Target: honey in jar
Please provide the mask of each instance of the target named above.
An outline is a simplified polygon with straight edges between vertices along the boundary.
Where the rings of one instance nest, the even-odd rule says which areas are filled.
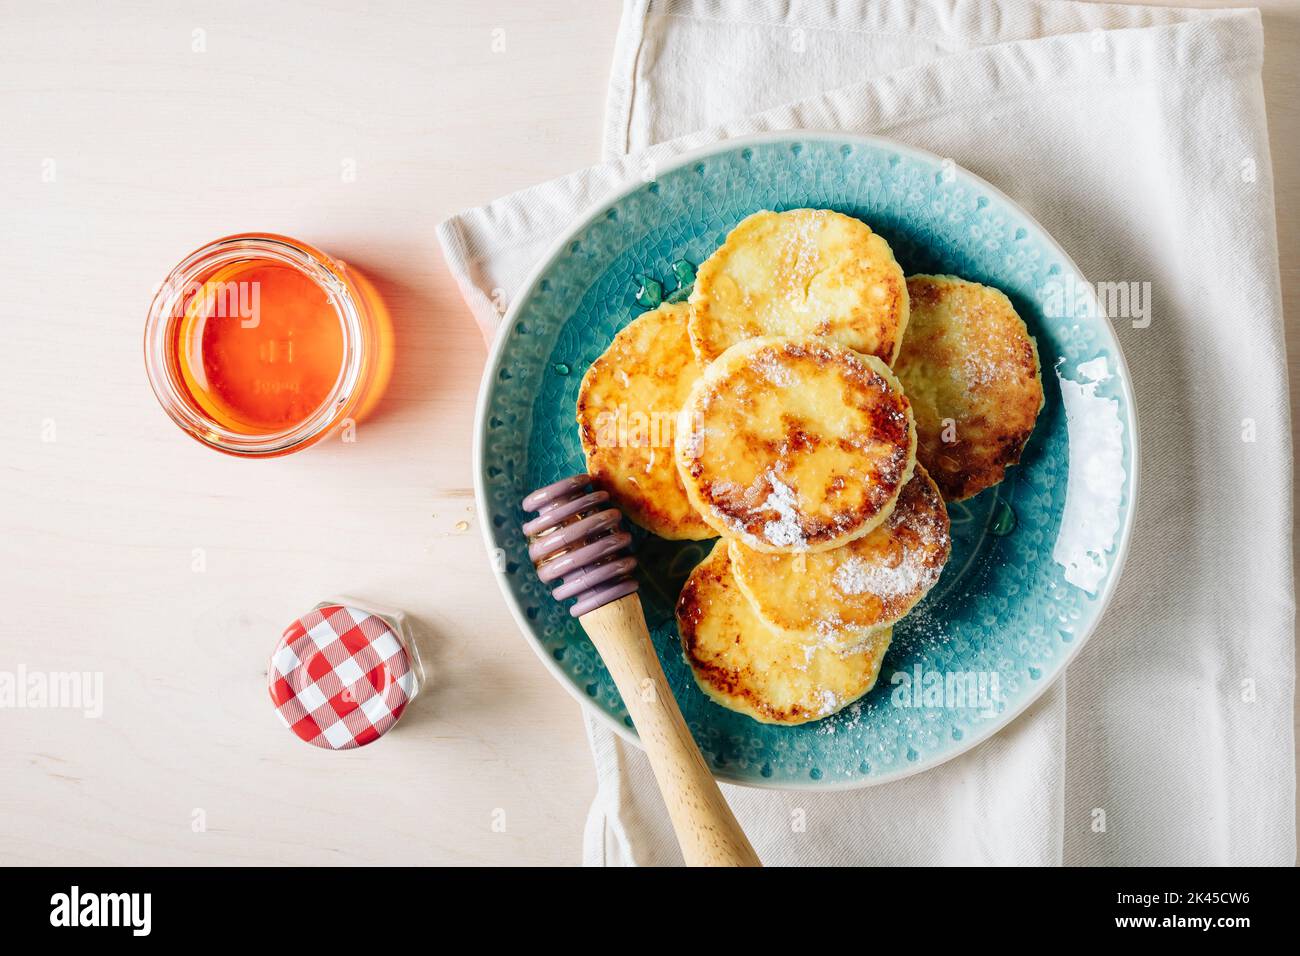
[[[275,456],[308,447],[340,423],[357,421],[373,407],[392,370],[392,334],[389,316],[373,286],[353,269],[300,242],[270,234],[245,234],[221,239],[198,250],[172,271],[154,300],[146,331],[146,363],[154,390],[170,416],[192,436],[218,450],[247,457]]]

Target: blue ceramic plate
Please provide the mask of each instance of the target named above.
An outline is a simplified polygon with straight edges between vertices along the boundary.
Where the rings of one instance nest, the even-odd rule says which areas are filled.
[[[639,533],[643,601],[656,647],[691,730],[719,779],[760,786],[825,789],[864,787],[932,767],[990,737],[1040,695],[1079,650],[1101,615],[1120,572],[1133,519],[1137,439],[1128,374],[1114,334],[1091,288],[1060,246],[1010,198],[950,161],[883,139],[800,132],[733,140],[680,158],[649,183],[636,182],[576,222],[538,268],[511,309],[486,369],[476,427],[476,488],[480,515],[507,603],[539,655],[558,679],[612,728],[635,741],[630,720],[610,677],[581,628],[539,583],[526,555],[519,503],[528,491],[585,468],[573,414],[581,376],[621,327],[645,309],[636,299],[648,276],[679,295],[672,264],[702,262],[742,218],[759,209],[828,208],[862,219],[888,240],[906,273],[950,273],[996,287],[1008,294],[1039,344],[1047,402],[1019,466],[998,486],[952,508],[953,554],[938,586],[897,628],[875,690],[834,717],[797,727],[767,726],[717,706],[698,691],[680,650],[673,609],[681,584],[712,543],[672,543]]]

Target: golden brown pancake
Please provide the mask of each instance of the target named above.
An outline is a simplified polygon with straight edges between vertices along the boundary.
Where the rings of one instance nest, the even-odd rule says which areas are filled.
[[[802,633],[772,627],[756,615],[732,577],[727,543],[721,540],[689,577],[677,601],[677,616],[684,654],[702,691],[717,703],[764,723],[796,725],[830,716],[866,694],[874,686],[893,631],[888,627],[869,633],[852,643],[831,641],[816,633]]]
[[[666,304],[633,320],[617,334],[606,351],[590,367],[582,379],[577,406],[577,419],[588,471],[596,487],[605,489],[629,518],[663,538],[699,540],[714,537],[717,533],[701,519],[686,496],[674,462],[673,442],[678,412],[700,372],[686,334],[686,304]]]
[[[699,268],[691,296],[690,336],[698,358],[705,364],[744,339],[771,336],[823,336],[892,365],[908,321],[908,299],[904,277],[887,242],[859,220],[829,210],[799,209],[780,213],[762,211],[749,216],[733,229],[724,243]]]
[[[870,532],[887,518],[914,467],[915,432],[909,404],[897,380],[883,362],[821,338],[759,338],[736,344],[706,369],[687,396],[676,438],[676,463],[689,499],[702,518],[720,534],[739,540],[754,550],[771,553],[816,552],[836,548]]]
[[[1001,481],[1007,467],[1018,462],[1044,401],[1036,344],[1009,300],[1001,291],[956,277],[919,275],[908,279],[911,313],[907,334],[894,368],[914,409],[918,439],[917,455],[948,501],[964,500]]]

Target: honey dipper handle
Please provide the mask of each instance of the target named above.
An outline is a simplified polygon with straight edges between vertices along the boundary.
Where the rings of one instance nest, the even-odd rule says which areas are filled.
[[[607,666],[636,727],[664,799],[687,866],[761,866],[757,856],[722,795],[699,750],[671,692],[649,635],[639,597],[635,592],[585,614],[579,619]]]

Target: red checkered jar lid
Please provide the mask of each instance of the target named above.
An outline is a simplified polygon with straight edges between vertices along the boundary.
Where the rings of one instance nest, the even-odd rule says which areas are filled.
[[[351,605],[325,604],[288,625],[271,658],[268,674],[270,694],[282,722],[302,739],[318,747],[334,750],[355,748],[373,742],[395,725],[417,689],[416,676],[404,639],[384,617]]]

